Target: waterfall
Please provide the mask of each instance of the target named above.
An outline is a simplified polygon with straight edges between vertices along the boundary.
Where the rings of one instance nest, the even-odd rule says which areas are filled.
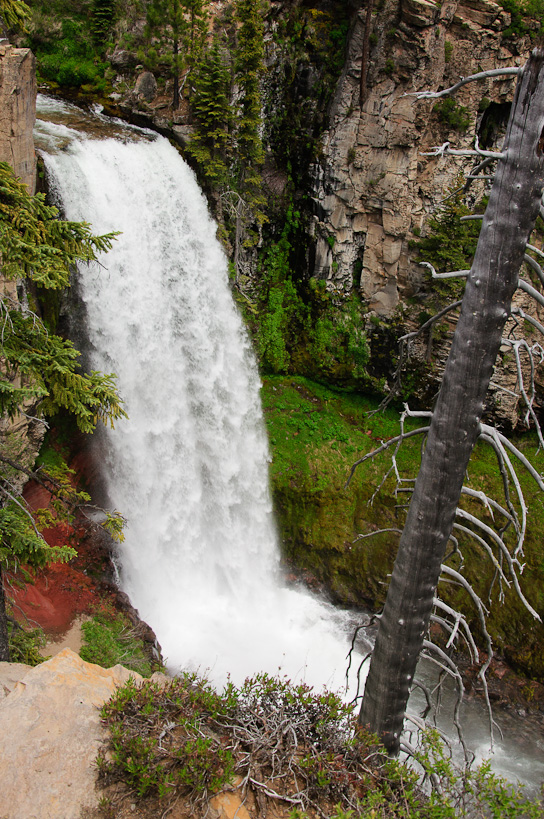
[[[52,122],[40,122],[37,131],[49,178],[67,219],[90,221],[94,233],[121,231],[113,249],[96,264],[80,267],[79,287],[85,307],[91,369],[117,373],[119,390],[129,417],[107,432],[103,469],[109,501],[128,520],[119,555],[120,583],[143,618],[154,628],[170,670],[190,666],[209,671],[219,681],[231,674],[235,682],[256,671],[281,672],[314,684],[342,685],[348,650],[341,626],[343,615],[300,589],[286,587],[282,579],[267,474],[269,457],[259,398],[259,378],[251,347],[229,290],[226,258],[216,238],[216,228],[193,174],[166,139],[117,124],[112,137],[103,123],[99,136],[78,110],[76,123],[62,124],[72,106],[42,101]]]
[[[215,236],[216,229],[194,176],[167,141],[153,134],[99,117],[86,117],[78,108],[40,97],[36,140],[66,219],[90,221],[94,233],[122,231],[113,249],[96,264],[81,267],[78,281],[86,313],[84,333],[89,343],[91,368],[117,373],[119,390],[130,418],[106,433],[102,467],[111,503],[128,521],[119,556],[120,582],[141,615],[154,628],[172,672],[186,666],[206,671],[219,683],[229,675],[237,682],[257,671],[280,672],[317,686],[342,687],[347,663],[346,615],[306,592],[283,584],[267,479],[268,452],[259,399],[259,378],[248,339],[231,299],[225,258]],[[511,779],[527,780],[536,788],[544,773],[541,732],[531,735],[527,726],[512,715],[500,715],[508,736],[495,748],[494,769]],[[467,704],[466,736],[479,755],[489,755],[486,716],[480,703]],[[442,727],[452,736],[453,728],[448,722]]]

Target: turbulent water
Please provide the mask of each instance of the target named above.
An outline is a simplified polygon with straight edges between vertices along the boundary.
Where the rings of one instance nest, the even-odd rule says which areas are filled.
[[[167,140],[128,129],[99,140],[83,121],[77,130],[62,123],[42,123],[38,126],[49,177],[58,193],[66,218],[91,222],[94,233],[123,232],[100,264],[81,268],[79,280],[93,369],[117,373],[119,390],[129,417],[108,433],[104,469],[109,500],[128,520],[119,559],[121,584],[144,619],[154,628],[170,669],[188,666],[209,669],[213,678],[224,679],[229,672],[236,681],[255,671],[281,672],[313,683],[342,684],[347,647],[334,609],[283,583],[268,487],[268,452],[259,398],[259,380],[253,355],[229,289],[226,261],[194,175]]]
[[[192,173],[165,139],[103,118],[85,116],[76,108],[41,98],[36,138],[66,218],[91,222],[94,233],[123,231],[100,265],[82,266],[78,284],[85,309],[85,328],[91,368],[117,373],[119,390],[130,418],[105,433],[103,468],[110,503],[127,518],[126,538],[119,555],[120,583],[142,616],[155,630],[170,668],[196,667],[220,683],[230,674],[236,682],[257,671],[281,672],[297,680],[337,688],[343,686],[347,650],[347,616],[301,590],[289,588],[283,582],[267,480],[268,453],[259,400],[259,380],[251,350],[228,288],[226,260],[215,237],[215,227]],[[535,784],[544,777],[544,743],[540,734],[529,732],[519,720],[496,747],[495,766],[500,773]],[[488,730],[482,707],[473,703],[467,706],[466,730],[469,743],[481,757],[489,755]]]

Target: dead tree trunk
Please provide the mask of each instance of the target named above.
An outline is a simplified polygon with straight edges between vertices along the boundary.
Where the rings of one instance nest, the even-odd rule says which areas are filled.
[[[358,722],[378,734],[390,755],[398,752],[405,711],[417,663],[430,620],[434,596],[470,456],[480,432],[480,422],[488,386],[517,283],[527,241],[537,217],[544,180],[544,49],[534,51],[519,78],[501,157],[498,165],[473,264],[467,282],[460,315],[433,417],[381,619]]]
[[[0,661],[10,662],[10,658],[9,645],[8,626],[5,594],[3,582],[2,569],[0,564]]]

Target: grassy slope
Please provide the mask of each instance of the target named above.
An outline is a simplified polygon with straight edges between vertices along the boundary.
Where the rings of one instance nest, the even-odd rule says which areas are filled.
[[[393,496],[394,480],[391,476],[370,505],[370,500],[391,463],[390,450],[359,467],[350,486],[344,488],[353,461],[399,432],[398,414],[395,409],[369,416],[376,407],[376,401],[363,395],[334,391],[305,379],[279,376],[264,378],[262,397],[272,454],[270,476],[283,552],[288,563],[309,571],[329,588],[336,600],[342,603],[379,607],[385,598],[387,575],[392,567],[399,536],[389,532],[354,543],[357,535],[381,528],[402,527],[403,515],[396,505],[406,503],[406,495]],[[499,587],[496,582],[491,593],[491,632],[496,644],[516,667],[534,678],[544,681],[544,659],[540,647],[544,642],[544,628],[525,611],[511,589],[506,589],[504,602],[500,601]],[[526,596],[544,619],[544,551],[540,534],[544,527],[544,498],[529,476],[521,475],[529,511],[529,520],[525,554],[526,566],[522,583]],[[475,449],[468,484],[501,501],[501,483],[493,453],[483,445]],[[466,564],[465,572],[474,584],[483,600],[487,601],[493,573],[482,547],[465,540],[459,542]],[[421,439],[417,436],[403,445],[396,461],[402,478],[409,478],[417,473]],[[472,607],[457,587],[441,587],[441,595],[468,610]],[[536,456],[536,443],[532,435],[526,435],[515,443],[536,463],[544,456]],[[481,504],[472,503],[471,511],[482,516]]]

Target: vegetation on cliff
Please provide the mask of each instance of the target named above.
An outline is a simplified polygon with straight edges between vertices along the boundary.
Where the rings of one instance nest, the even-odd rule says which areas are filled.
[[[68,469],[32,470],[28,460],[28,441],[15,431],[14,423],[25,419],[38,428],[44,424],[43,417],[64,411],[72,416],[82,432],[91,432],[100,420],[112,422],[124,414],[112,375],[82,372],[78,364],[79,353],[70,342],[53,333],[34,309],[37,292],[64,288],[68,284],[70,268],[76,261],[92,261],[96,253],[111,246],[113,235],[93,236],[87,224],[59,221],[57,208],[46,205],[43,194],[31,196],[6,163],[0,163],[0,250],[2,254],[2,271],[5,282],[0,305],[2,312],[2,377],[0,381],[0,409],[3,431],[1,445],[2,478],[0,488],[0,659],[9,660],[8,626],[2,574],[23,565],[39,567],[50,561],[66,561],[75,553],[67,546],[48,546],[41,533],[57,517],[70,515],[75,506],[90,499],[73,487]],[[21,497],[21,486],[28,477],[32,477],[48,489],[52,497],[51,508],[42,511],[35,517],[28,511]],[[112,515],[107,521],[112,532],[119,531],[118,520]]]

